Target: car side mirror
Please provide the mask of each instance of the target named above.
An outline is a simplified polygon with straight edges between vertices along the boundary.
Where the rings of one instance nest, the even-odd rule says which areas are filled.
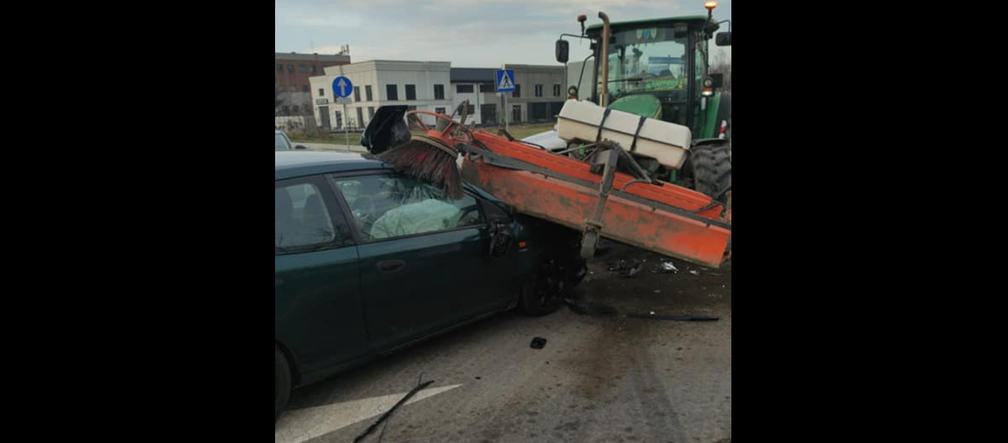
[[[731,41],[731,32],[723,32],[716,35],[716,45],[720,47],[728,47],[732,46]]]
[[[569,61],[569,42],[561,39],[556,42],[556,58],[557,62],[565,64]]]
[[[295,150],[307,150],[307,148],[305,146],[301,145],[297,145],[296,147],[295,145]]]
[[[507,254],[513,241],[514,235],[509,226],[503,222],[497,221],[492,224],[491,233],[490,249],[489,254],[491,258],[502,258]]]

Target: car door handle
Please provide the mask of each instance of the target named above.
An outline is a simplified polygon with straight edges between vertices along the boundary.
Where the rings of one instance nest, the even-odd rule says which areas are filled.
[[[405,262],[401,260],[390,260],[388,261],[382,261],[377,263],[377,267],[381,272],[390,273],[396,272],[400,270],[405,267]]]

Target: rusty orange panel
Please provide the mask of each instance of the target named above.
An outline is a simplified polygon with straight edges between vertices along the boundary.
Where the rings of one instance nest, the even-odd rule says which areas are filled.
[[[725,253],[731,234],[730,230],[676,214],[659,210],[611,195],[604,210],[602,236],[607,238],[661,254],[712,267],[719,267],[725,258]],[[598,202],[597,190],[527,172],[489,166],[481,161],[465,161],[462,172],[463,179],[479,186],[501,200],[513,206],[520,212],[582,230]],[[711,199],[698,193],[671,185],[663,186],[644,185],[631,187],[627,192],[640,196],[658,196],[654,200],[686,209],[699,209],[710,203]],[[582,179],[598,181],[600,177],[589,172],[588,165],[574,160],[538,151],[523,153],[526,161],[542,166],[544,161],[551,163],[550,170],[571,175],[580,174]],[[514,152],[487,144],[495,152],[514,157]],[[514,145],[506,141],[495,145]],[[686,202],[685,207],[672,202]],[[624,176],[622,182],[626,183],[630,179]],[[704,213],[715,214],[713,209]],[[537,159],[540,153],[546,157]],[[721,214],[718,206],[716,213]]]

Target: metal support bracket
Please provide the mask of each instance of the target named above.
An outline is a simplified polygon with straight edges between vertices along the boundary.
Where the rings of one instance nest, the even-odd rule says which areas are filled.
[[[587,220],[582,247],[581,255],[585,260],[594,258],[603,227],[602,219],[607,201],[612,190],[621,149],[608,149],[596,156],[592,165],[593,170],[600,167],[604,168],[599,186],[599,198],[591,219]]]

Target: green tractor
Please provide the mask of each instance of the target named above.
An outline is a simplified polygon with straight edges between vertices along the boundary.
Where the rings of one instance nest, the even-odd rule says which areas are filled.
[[[591,91],[579,91],[575,85],[568,90],[571,99],[589,98],[600,106],[677,124],[691,129],[693,136],[690,156],[681,170],[668,170],[652,160],[639,158],[637,162],[656,178],[691,188],[725,202],[731,187],[731,143],[730,138],[731,94],[723,91],[723,75],[710,73],[710,41],[722,25],[712,18],[716,2],[707,2],[708,15],[665,18],[616,23],[610,23],[605,13],[598,13],[603,23],[585,28],[586,15],[578,17],[582,30],[582,35],[563,34],[556,45],[557,62],[566,64],[569,60],[569,43],[562,37],[590,38],[592,52],[582,66],[580,79],[589,59],[596,60]],[[716,34],[716,45],[731,46],[731,35],[729,31]],[[608,45],[599,44],[608,36]]]

